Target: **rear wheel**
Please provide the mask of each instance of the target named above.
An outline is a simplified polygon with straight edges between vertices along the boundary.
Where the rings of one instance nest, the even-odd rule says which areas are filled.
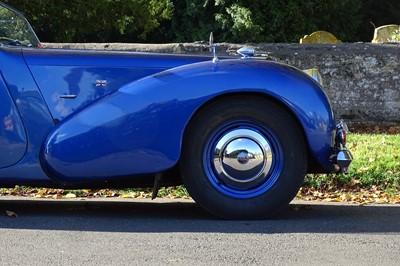
[[[250,96],[235,96],[212,103],[198,113],[191,122],[185,134],[182,153],[181,168],[184,183],[189,193],[199,205],[213,214],[222,218],[235,219],[262,218],[269,216],[277,210],[291,201],[300,187],[306,173],[307,159],[305,146],[302,132],[290,113],[274,102]]]

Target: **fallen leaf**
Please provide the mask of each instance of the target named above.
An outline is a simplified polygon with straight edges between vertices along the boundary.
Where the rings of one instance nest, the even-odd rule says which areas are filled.
[[[350,201],[351,200],[351,196],[348,194],[343,194],[339,197],[340,201]]]
[[[19,216],[15,215],[17,214],[11,211],[6,210],[6,212],[7,216],[12,218],[16,218]]]
[[[360,182],[360,181],[353,178],[352,178],[349,185],[351,187],[353,187],[359,184]]]
[[[326,198],[324,199],[323,200],[323,201],[328,202],[340,202],[341,201],[340,198]]]
[[[362,167],[357,170],[358,173],[362,173],[368,171],[369,169],[369,167]]]
[[[119,196],[121,197],[119,198],[132,198],[132,195],[128,194],[124,194]]]
[[[76,195],[72,193],[69,193],[65,195],[65,198],[76,198]]]
[[[356,202],[360,202],[361,200],[361,198],[359,196],[355,196],[351,198],[351,201]]]

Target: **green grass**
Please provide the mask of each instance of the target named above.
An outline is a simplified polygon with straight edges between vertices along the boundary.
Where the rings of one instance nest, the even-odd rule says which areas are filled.
[[[346,175],[342,174],[336,175],[307,175],[304,182],[304,186],[312,187],[319,189],[333,189],[339,187],[369,188],[373,186],[378,186],[382,189],[390,191],[395,191],[400,190],[400,134],[395,134],[391,135],[385,134],[350,134],[347,146],[351,151],[355,159],[351,164],[349,173]]]

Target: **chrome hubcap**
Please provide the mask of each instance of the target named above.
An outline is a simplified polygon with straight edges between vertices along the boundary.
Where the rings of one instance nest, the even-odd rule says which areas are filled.
[[[258,132],[250,129],[235,129],[222,136],[218,141],[215,147],[214,151],[213,166],[220,181],[238,188],[246,189],[253,186],[257,186],[261,182],[265,181],[271,168],[274,159],[270,144],[264,136]]]

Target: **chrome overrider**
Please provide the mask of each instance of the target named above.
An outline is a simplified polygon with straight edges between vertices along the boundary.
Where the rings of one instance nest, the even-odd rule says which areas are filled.
[[[333,151],[334,153],[331,157],[331,161],[339,167],[339,168],[338,172],[343,173],[348,173],[348,169],[353,159],[353,157],[350,151],[346,148],[347,136],[350,133],[347,125],[342,119],[336,126],[336,131],[334,139],[334,144]]]

